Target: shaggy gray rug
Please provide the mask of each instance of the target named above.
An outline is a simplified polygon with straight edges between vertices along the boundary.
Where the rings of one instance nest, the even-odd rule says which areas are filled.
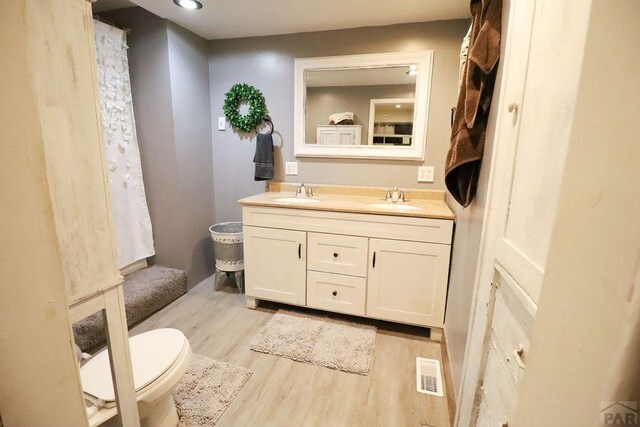
[[[360,324],[326,317],[279,310],[269,322],[253,340],[250,345],[251,350],[288,358],[297,361],[304,362],[352,373],[368,374],[371,359],[375,344],[376,330],[374,326]]]
[[[252,374],[251,370],[223,362],[217,361],[201,355],[193,354],[190,366],[172,394],[180,420],[179,427],[212,427]]]
[[[136,271],[124,277],[123,287],[124,299],[127,323],[130,327],[178,298],[187,292],[187,273],[181,270],[156,265]],[[73,324],[75,342],[84,352],[106,341],[102,312],[98,312]]]

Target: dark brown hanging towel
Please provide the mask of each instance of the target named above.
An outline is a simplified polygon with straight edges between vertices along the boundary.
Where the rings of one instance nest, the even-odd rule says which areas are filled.
[[[472,20],[468,58],[465,65],[463,82],[460,86],[451,137],[451,145],[447,156],[445,168],[445,183],[450,193],[462,206],[467,207],[471,202],[476,192],[484,146],[485,133],[500,52],[501,14],[502,0],[471,0],[470,5]]]

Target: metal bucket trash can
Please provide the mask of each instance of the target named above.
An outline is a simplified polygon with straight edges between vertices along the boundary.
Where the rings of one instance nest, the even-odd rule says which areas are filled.
[[[233,273],[239,290],[244,294],[244,270],[243,247],[243,224],[240,222],[226,222],[213,225],[209,228],[214,247],[215,263],[215,268],[214,289],[218,290],[218,284],[224,272],[227,276]]]

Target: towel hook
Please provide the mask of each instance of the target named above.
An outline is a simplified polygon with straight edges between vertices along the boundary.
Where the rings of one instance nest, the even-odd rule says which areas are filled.
[[[269,123],[271,127],[269,134],[273,134],[275,128],[273,123],[269,115],[267,115],[263,117],[260,122],[256,124],[255,129],[256,133],[259,133],[258,127],[263,123]]]

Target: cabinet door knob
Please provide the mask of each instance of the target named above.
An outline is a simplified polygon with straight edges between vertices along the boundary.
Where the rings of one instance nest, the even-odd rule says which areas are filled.
[[[372,268],[375,268],[376,262],[376,253],[374,250],[373,255]]]
[[[519,108],[519,107],[518,103],[514,102],[513,102],[508,105],[508,110],[510,113],[517,112]]]
[[[298,248],[298,256],[300,260],[301,258],[301,253],[302,245],[303,244],[299,243]]]
[[[333,253],[333,257],[336,258],[338,257],[338,253]]]
[[[521,369],[525,369],[527,367],[526,366],[523,359],[524,353],[524,349],[522,344],[519,344],[517,349],[514,350],[513,353],[515,360],[517,364]]]
[[[332,294],[333,296],[337,296],[337,291],[333,291]]]

